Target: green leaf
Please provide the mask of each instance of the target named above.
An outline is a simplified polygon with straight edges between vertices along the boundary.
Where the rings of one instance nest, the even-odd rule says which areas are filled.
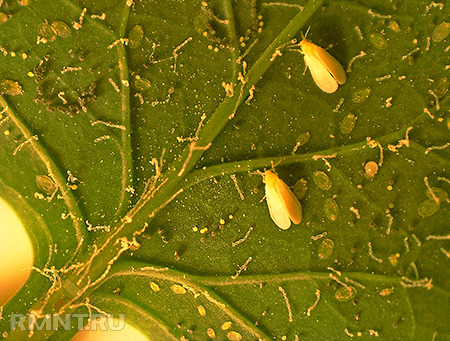
[[[125,315],[125,321],[153,340],[257,339],[290,340],[358,339],[449,340],[450,261],[449,210],[450,172],[448,72],[450,61],[448,53],[449,37],[429,38],[448,17],[442,5],[419,2],[339,1],[258,2],[254,1],[45,1],[3,1],[0,6],[1,18],[0,109],[0,194],[17,210],[32,240],[35,256],[33,272],[23,289],[1,309],[0,333],[5,340],[69,340],[79,329],[74,319],[69,330],[10,330],[12,314],[86,314],[99,312]],[[271,220],[264,198],[264,185],[258,172],[273,167],[290,188],[299,181],[307,190],[302,200],[303,221],[283,232]],[[292,46],[310,26],[307,38],[333,55],[347,70],[347,80],[333,95],[322,92],[315,84],[301,54]]]

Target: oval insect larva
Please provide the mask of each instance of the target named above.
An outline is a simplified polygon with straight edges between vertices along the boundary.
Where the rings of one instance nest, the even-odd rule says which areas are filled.
[[[316,171],[314,174],[314,183],[322,190],[328,190],[332,187],[332,183],[330,178],[329,178],[327,174],[322,171]]]
[[[194,17],[193,24],[195,29],[198,33],[202,33],[208,28],[209,22],[209,18],[208,14],[205,13],[205,11],[201,11]]]
[[[353,286],[345,286],[347,287],[342,287],[336,291],[335,296],[335,297],[337,300],[342,302],[347,301],[351,299],[356,295],[357,291]]]
[[[432,187],[431,190],[434,192],[432,193],[428,190],[425,191],[426,196],[430,199],[436,200],[435,199],[436,197],[439,203],[441,203],[448,199],[448,194],[444,189],[436,187]]]
[[[39,23],[37,30],[40,37],[45,40],[44,42],[50,41],[50,42],[55,40],[57,36],[57,34],[55,30],[50,24],[46,23],[41,23],[40,25]]]
[[[200,315],[202,316],[206,316],[206,309],[203,307],[205,306],[199,305],[197,308]]]
[[[334,241],[328,238],[321,242],[321,244],[318,249],[318,257],[322,260],[324,260],[330,257],[333,252],[334,248]]]
[[[432,34],[432,37],[433,41],[438,42],[442,41],[443,40],[449,35],[450,31],[450,23],[444,21],[435,28]]]
[[[297,138],[297,143],[301,146],[305,144],[309,141],[310,137],[310,133],[308,132],[303,132],[305,133],[301,133]]]
[[[52,26],[55,31],[59,37],[66,38],[67,38],[71,36],[71,32],[70,28],[65,22],[61,21],[56,21],[52,23]]]
[[[151,289],[155,292],[158,292],[160,289],[159,285],[157,283],[153,282],[151,282],[150,285]]]
[[[139,75],[136,75],[135,78],[132,83],[132,87],[137,90],[142,92],[145,91],[151,87],[151,83],[148,79],[140,77]]]
[[[362,102],[367,99],[370,95],[372,91],[370,87],[365,87],[367,88],[363,88],[355,92],[352,97],[352,101],[356,103],[358,103]]]
[[[442,98],[448,91],[450,87],[450,83],[448,79],[445,77],[443,78],[442,78],[437,82],[435,87],[433,91],[438,98]]]
[[[354,128],[356,124],[357,117],[353,114],[352,115],[351,113],[346,116],[343,119],[340,126],[340,129],[343,134],[350,134],[351,132]]]
[[[216,336],[214,329],[210,328],[207,328],[207,333],[208,337],[211,337],[209,338],[214,339]]]
[[[399,24],[395,21],[391,21],[389,25],[389,26],[392,30],[396,32],[400,32],[401,29],[400,28]]]
[[[36,178],[36,183],[39,188],[40,189],[44,192],[49,195],[53,194],[56,190],[57,188],[53,180],[49,177],[45,175],[37,175]]]
[[[437,212],[440,206],[440,203],[435,201],[434,199],[428,199],[420,204],[418,210],[419,215],[424,218],[431,216]]]
[[[2,12],[0,12],[0,25],[4,23],[9,19],[8,15]]]
[[[335,200],[331,198],[328,198],[325,202],[324,207],[324,211],[327,218],[331,221],[336,221],[336,220],[338,216],[339,208]]]
[[[231,331],[227,333],[227,336],[230,341],[238,341],[242,340],[242,335],[240,333],[232,331]]]
[[[394,289],[394,287],[390,288],[386,288],[381,290],[380,293],[381,296],[387,296],[393,293]]]
[[[186,293],[186,289],[182,286],[177,284],[175,284],[171,286],[172,291],[176,294],[180,294],[181,295]]]
[[[303,179],[298,180],[294,186],[293,192],[297,199],[302,199],[305,195],[308,187],[307,186],[307,182],[306,180],[302,178]]]
[[[140,25],[135,25],[130,32],[128,36],[129,43],[129,47],[133,49],[138,47],[141,43],[144,36],[144,32],[142,26]]]
[[[370,41],[372,45],[378,49],[385,49],[387,46],[387,41],[381,34],[377,33],[371,33],[369,37],[369,41]]]
[[[224,322],[221,327],[222,330],[228,330],[230,327],[231,329],[232,323],[231,321],[226,321],[228,322]]]

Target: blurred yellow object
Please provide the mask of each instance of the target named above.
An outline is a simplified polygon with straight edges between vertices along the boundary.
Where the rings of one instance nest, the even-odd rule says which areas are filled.
[[[33,254],[31,242],[20,220],[12,208],[2,199],[0,199],[0,266],[0,306],[3,305],[17,293],[22,287],[30,275],[33,262]]]
[[[98,330],[94,331],[88,330],[84,330],[77,333],[70,341],[121,341],[125,340],[142,341],[150,341],[136,329],[130,326],[125,324],[124,328],[120,330]],[[102,316],[101,319],[110,319],[111,317]],[[117,320],[113,325],[118,325]],[[106,322],[107,324],[111,322]],[[126,322],[126,316],[125,319]]]

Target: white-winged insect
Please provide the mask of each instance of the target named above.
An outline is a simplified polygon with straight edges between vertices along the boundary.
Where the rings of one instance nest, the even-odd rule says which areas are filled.
[[[332,56],[322,48],[307,40],[305,35],[301,42],[290,47],[300,47],[300,50],[295,50],[303,54],[306,66],[310,71],[313,78],[317,86],[323,91],[327,93],[334,93],[338,88],[338,84],[344,84],[346,81],[346,74],[341,64]],[[309,28],[306,34],[308,34]]]
[[[263,181],[265,184],[265,194],[271,218],[279,228],[285,230],[289,229],[291,225],[291,221],[295,224],[300,224],[302,217],[302,209],[301,205],[295,196],[283,180],[280,179],[277,174],[276,174],[270,170],[266,170],[263,174]]]

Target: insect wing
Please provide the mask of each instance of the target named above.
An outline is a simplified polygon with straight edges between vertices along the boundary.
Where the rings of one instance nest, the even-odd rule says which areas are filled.
[[[314,48],[314,53],[319,60],[323,63],[325,67],[328,71],[334,78],[339,84],[344,84],[346,81],[346,74],[341,64],[332,56],[328,52],[322,48],[317,45],[315,50]]]
[[[327,93],[334,93],[338,88],[338,84],[337,82],[323,62],[318,58],[317,58],[315,54],[310,55],[309,53],[304,55],[305,62],[308,67],[315,82],[320,89]]]
[[[278,227],[284,230],[290,229],[291,222],[290,218],[282,197],[277,189],[277,185],[269,183],[265,187],[266,199],[268,204],[270,215],[272,219]]]
[[[300,224],[302,217],[302,209],[301,205],[295,196],[289,188],[283,181],[279,179],[280,180],[276,183],[276,187],[280,197],[281,197],[286,210],[290,219],[295,224]]]

